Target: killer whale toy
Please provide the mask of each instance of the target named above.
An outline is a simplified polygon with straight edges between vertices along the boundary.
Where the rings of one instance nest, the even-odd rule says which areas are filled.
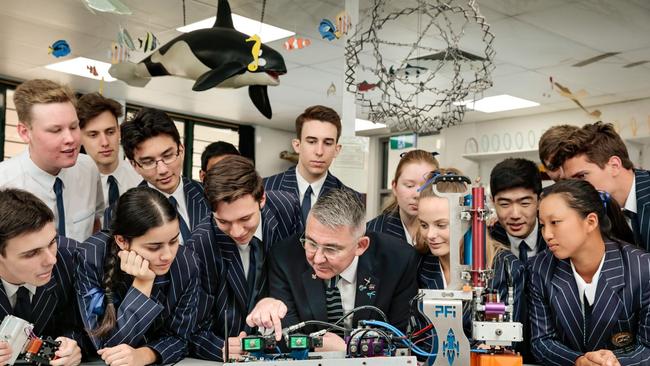
[[[248,85],[250,98],[259,111],[269,120],[273,115],[268,96],[267,85],[279,86],[279,76],[287,72],[283,57],[275,50],[263,44],[252,45],[248,36],[234,29],[230,7],[227,0],[219,0],[216,21],[212,28],[195,30],[178,36],[138,63],[126,62],[112,65],[109,71],[110,75],[132,86],[143,87],[154,77],[171,75],[196,80],[191,90],[202,91],[215,87],[220,88],[238,88]],[[249,65],[254,61],[257,66],[254,72],[250,72]],[[260,51],[256,58],[252,53],[258,46]]]

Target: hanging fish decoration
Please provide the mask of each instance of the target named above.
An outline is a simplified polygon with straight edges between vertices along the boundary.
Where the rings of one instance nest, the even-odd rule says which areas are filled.
[[[119,0],[82,0],[85,6],[95,15],[94,11],[104,12],[117,14],[122,15],[131,15],[132,13],[130,9]]]
[[[151,32],[147,32],[145,36],[142,38],[138,38],[139,44],[139,49],[144,52],[148,52],[152,51],[156,49],[158,45],[158,41],[156,37]]]
[[[116,42],[112,42],[111,46],[110,55],[112,64],[117,64],[121,62],[125,62],[129,60],[130,54],[128,47],[121,45]]]
[[[136,50],[135,45],[132,38],[129,33],[125,28],[120,25],[120,28],[118,33],[117,40],[120,45],[128,47],[129,50],[134,51]]]
[[[335,35],[337,39],[341,38],[343,35],[347,35],[348,32],[351,27],[351,18],[349,14],[345,11],[341,11],[335,18],[336,22],[336,28]]]
[[[58,40],[52,44],[48,49],[48,54],[51,54],[57,58],[63,57],[68,55],[71,51],[69,44],[64,40]]]
[[[311,40],[303,38],[299,38],[294,36],[291,36],[286,42],[285,40],[284,47],[285,49],[290,51],[292,50],[305,48],[311,44]]]
[[[335,36],[336,29],[335,25],[328,19],[322,19],[319,25],[319,32],[322,38],[331,41],[335,39],[336,39],[336,34]]]
[[[380,82],[376,83],[368,83],[368,82],[364,80],[364,81],[358,84],[357,85],[357,91],[362,93],[374,90],[376,88],[380,85]]]

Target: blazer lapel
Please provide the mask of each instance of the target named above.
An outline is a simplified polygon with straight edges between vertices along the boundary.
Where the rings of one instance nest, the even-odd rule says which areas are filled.
[[[55,310],[59,295],[55,290],[57,286],[56,276],[53,275],[51,279],[46,285],[37,288],[36,292],[32,299],[32,308],[34,325],[37,330],[42,331],[49,321]]]
[[[639,170],[635,170],[637,205],[637,222],[639,229],[641,238],[641,243],[637,243],[638,246],[650,250],[650,175],[647,171]]]
[[[547,249],[547,245],[544,239],[542,234],[542,230],[538,222],[537,242],[536,243],[537,247],[536,248],[536,253],[540,253]]]
[[[241,260],[236,244],[224,241],[222,236],[218,236],[220,240],[218,244],[223,255],[226,267],[226,279],[228,283],[233,290],[235,297],[241,308],[245,311],[248,309],[248,298],[246,277],[245,277]]]
[[[369,305],[374,306],[379,291],[380,279],[374,274],[373,265],[369,256],[359,256],[357,269],[355,299],[354,307],[364,306]],[[378,314],[368,311],[358,311],[353,316],[353,324],[357,324],[358,319],[371,319]]]
[[[331,189],[340,188],[339,180],[335,177],[334,177],[328,170],[327,175],[320,192],[318,193],[318,197],[320,197],[325,194]]]
[[[326,305],[326,299],[323,281],[321,279],[313,277],[314,273],[312,268],[309,266],[302,275],[302,281],[306,296],[306,300],[312,313],[313,317],[309,317],[315,320],[327,321],[328,319]]]
[[[284,174],[281,184],[281,190],[290,192],[294,193],[296,197],[300,197],[297,181],[296,175],[296,171],[297,167],[292,167],[287,170]]]
[[[0,318],[4,318],[7,314],[11,314],[13,313],[13,309],[10,303],[5,290],[4,285],[0,284],[0,308],[1,312],[0,314]]]
[[[583,319],[581,303],[578,297],[578,292],[577,288],[570,264],[568,260],[559,260],[553,274],[552,283],[555,291],[551,295],[551,304],[556,315],[556,322],[560,323],[561,327],[570,339],[573,346],[582,349],[584,348]]]
[[[606,242],[606,248],[605,259],[601,271],[597,286],[595,301],[592,307],[590,326],[591,330],[588,334],[588,345],[589,349],[600,349],[604,337],[609,337],[609,332],[607,330],[616,329],[613,325],[618,321],[620,312],[624,310],[624,306],[619,293],[625,286],[625,281],[623,267],[623,262],[618,244],[611,242]]]

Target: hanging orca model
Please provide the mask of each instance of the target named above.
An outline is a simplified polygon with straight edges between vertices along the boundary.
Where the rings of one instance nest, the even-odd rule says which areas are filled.
[[[239,88],[245,86],[249,86],[249,95],[253,103],[264,116],[270,119],[272,115],[267,89],[268,85],[274,86],[279,85],[279,75],[287,73],[283,57],[274,49],[262,44],[257,59],[252,56],[253,42],[247,42],[248,36],[234,29],[228,0],[219,0],[216,21],[212,28],[196,30],[179,36],[164,45],[139,63],[123,62],[112,66],[109,70],[110,75],[132,86],[143,87],[149,82],[151,77],[171,75],[191,79],[196,81],[192,88],[195,91],[203,91],[214,87],[223,88]],[[258,67],[252,73],[247,67],[255,60]]]

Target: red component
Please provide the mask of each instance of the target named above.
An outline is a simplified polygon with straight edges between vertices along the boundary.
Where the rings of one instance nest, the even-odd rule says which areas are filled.
[[[39,338],[32,338],[28,347],[27,348],[26,352],[32,354],[38,354],[39,351],[43,343],[43,341]]]
[[[485,253],[485,221],[483,220],[482,213],[485,207],[485,198],[484,187],[480,186],[472,187],[472,269],[472,278],[473,286],[477,287],[478,286],[483,287],[478,272],[479,271],[485,269]]]

